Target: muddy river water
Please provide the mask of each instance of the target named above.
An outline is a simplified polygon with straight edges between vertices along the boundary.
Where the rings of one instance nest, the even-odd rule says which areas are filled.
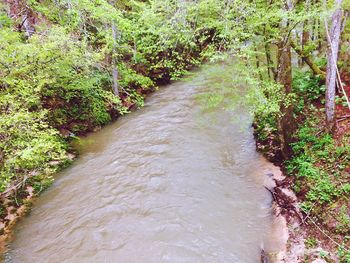
[[[272,166],[257,153],[248,114],[243,109],[231,112],[220,108],[205,112],[196,98],[198,94],[206,92],[216,78],[205,77],[210,68],[199,72],[190,80],[180,81],[162,88],[148,98],[145,107],[126,116],[82,140],[81,155],[70,167],[58,175],[53,186],[37,200],[31,213],[19,223],[5,261],[14,263],[109,262],[136,263],[159,262],[230,262],[255,263],[260,261],[262,247],[269,251],[280,250],[278,230],[274,229],[270,205],[272,200],[269,193],[263,186],[265,176]]]

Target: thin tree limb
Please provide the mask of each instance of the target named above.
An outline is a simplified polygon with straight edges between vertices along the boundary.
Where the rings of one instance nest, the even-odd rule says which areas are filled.
[[[296,45],[294,41],[291,40],[290,44],[295,51],[310,68],[312,70],[315,75],[319,75],[323,81],[324,80],[326,79],[326,72],[322,71],[311,59],[309,55],[305,54],[301,48]]]

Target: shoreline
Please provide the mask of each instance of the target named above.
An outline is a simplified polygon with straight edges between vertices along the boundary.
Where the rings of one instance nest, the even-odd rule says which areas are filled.
[[[310,259],[308,262],[316,263],[339,262],[332,246],[326,247],[330,250],[328,255],[331,261],[326,260],[321,256],[324,249],[324,244],[318,244],[312,247],[308,245],[308,241],[315,227],[319,228],[314,222],[308,223],[309,215],[308,213],[305,217],[305,212],[298,208],[302,202],[302,201],[292,189],[293,180],[294,180],[293,176],[287,176],[283,164],[280,160],[272,159],[271,158],[273,150],[271,149],[267,152],[257,150],[264,147],[256,136],[257,151],[263,154],[263,155],[269,162],[273,163],[276,168],[272,173],[265,173],[265,187],[270,193],[273,199],[271,204],[273,211],[274,220],[281,222],[281,233],[286,232],[285,248],[277,253],[264,253],[266,257],[262,257],[262,262],[269,263],[300,263]],[[319,239],[327,242],[330,237],[319,229],[320,233]]]
[[[290,244],[294,239],[294,234],[290,226],[295,226],[299,224],[300,220],[294,213],[290,213],[285,207],[297,207],[297,198],[294,192],[290,189],[289,185],[282,183],[286,180],[286,176],[283,173],[280,166],[274,164],[269,160],[272,167],[264,173],[264,187],[270,192],[272,199],[271,205],[272,213],[272,230],[264,244],[262,251],[261,262],[272,263],[293,262],[297,262],[297,255],[291,251]],[[279,247],[279,250],[275,250]]]
[[[274,221],[272,225],[274,237],[277,237],[278,241],[267,238],[268,240],[266,244],[264,241],[264,248],[267,249],[267,257],[269,258],[269,262],[278,263],[283,256],[285,252],[283,248],[280,252],[276,247],[285,246],[288,239],[288,233],[287,222],[283,216],[277,214],[278,208],[273,200],[272,204]],[[38,196],[33,193],[27,197],[25,203],[16,211],[17,215],[9,225],[4,229],[4,234],[0,236],[0,252],[2,255],[0,262],[5,259],[7,249],[8,249],[7,245],[12,240],[17,223],[30,213],[31,209],[42,192]],[[265,181],[263,186],[270,189],[274,189],[279,186],[277,186],[276,181],[280,181],[284,178],[281,171],[279,167],[275,166],[270,160],[266,160],[269,164],[265,174],[266,176]],[[77,155],[71,158],[71,162],[72,161],[68,167],[73,163],[77,156]],[[132,113],[138,109],[132,109]],[[98,131],[100,129],[97,129],[90,133]],[[270,249],[273,252],[269,252]],[[279,252],[276,253],[277,249]],[[258,142],[255,140],[256,144]]]
[[[8,195],[0,195],[0,204],[2,204],[6,212],[6,216],[0,217],[0,262],[4,262],[4,257],[7,250],[7,244],[12,240],[15,228],[19,220],[20,220],[30,213],[36,199],[40,197],[43,193],[51,187],[56,175],[66,168],[70,167],[79,155],[79,146],[73,141],[66,141],[70,148],[67,152],[67,159],[64,163],[52,161],[52,168],[56,169],[55,173],[48,175],[53,178],[48,184],[44,186],[42,190],[38,192],[34,190],[33,185],[27,184],[20,190],[18,194],[16,189],[8,189]],[[111,124],[118,121],[120,117],[122,117],[139,110],[143,108],[143,106],[138,106],[134,103],[127,106],[128,110],[127,114],[121,115],[111,116],[111,121],[103,125],[98,125],[87,131],[77,134],[78,139],[83,138],[98,131]],[[140,90],[144,102],[146,101],[147,97],[155,93],[164,86],[171,84],[174,80],[160,79],[155,82],[155,86],[149,89],[144,90]],[[13,202],[12,198],[20,201],[21,205],[17,206],[7,206],[7,202]],[[188,65],[188,70],[186,74],[199,68],[195,65]],[[70,136],[63,135],[59,129],[61,138],[66,139]],[[181,77],[177,82],[182,80]]]

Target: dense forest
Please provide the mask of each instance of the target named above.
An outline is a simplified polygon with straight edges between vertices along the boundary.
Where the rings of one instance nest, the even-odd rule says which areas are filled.
[[[27,209],[33,196],[37,196],[51,184],[55,173],[72,162],[76,153],[74,143],[80,136],[96,130],[132,110],[143,106],[145,97],[162,85],[181,78],[186,72],[204,63],[228,63],[230,70],[227,77],[232,78],[232,89],[228,90],[216,86],[203,98],[207,106],[228,105],[246,103],[254,116],[254,127],[258,150],[273,162],[281,166],[288,178],[280,184],[288,184],[298,196],[298,205],[292,205],[277,189],[273,196],[286,216],[299,218],[307,248],[322,247],[320,255],[327,262],[350,262],[350,143],[350,71],[350,28],[349,23],[350,1],[346,0],[277,0],[239,0],[123,0],[119,1],[97,0],[4,0],[0,5],[0,186],[1,197],[0,212],[2,234],[7,234],[16,217]],[[245,88],[245,102],[241,102],[235,95],[238,88]],[[301,255],[303,262],[311,262],[315,254]]]

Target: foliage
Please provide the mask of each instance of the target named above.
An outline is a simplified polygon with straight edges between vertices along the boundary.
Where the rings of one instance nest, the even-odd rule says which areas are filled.
[[[348,248],[347,250],[346,243],[350,240],[350,236],[345,236],[343,242],[342,246],[338,248],[338,254],[341,262],[348,263],[350,262],[350,251]]]
[[[297,97],[299,98],[298,105],[297,109],[300,111],[303,110],[304,106],[305,103],[309,103],[314,101],[322,97],[325,93],[325,85],[321,84],[321,81],[319,76],[314,76],[311,72],[295,71],[293,78],[293,92],[296,93]]]
[[[339,163],[345,163],[350,161],[350,147],[345,145],[341,146],[336,145],[335,142],[328,133],[318,134],[317,124],[319,120],[315,119],[309,119],[298,131],[296,135],[297,142],[293,143],[293,151],[295,156],[289,161],[287,167],[289,173],[293,173],[302,183],[302,188],[298,190],[306,192],[306,200],[309,204],[316,203],[320,204],[329,203],[336,197],[340,197],[344,192],[345,189],[343,184],[344,182],[339,181],[334,178],[341,170],[338,172]],[[338,179],[341,180],[340,176]]]
[[[293,187],[299,197],[302,201],[300,208],[311,217],[320,225],[335,235],[349,235],[349,230],[348,201],[347,197],[350,190],[350,185],[348,182],[348,173],[346,169],[350,160],[350,148],[348,144],[348,137],[345,136],[342,140],[335,138],[322,127],[324,110],[322,104],[324,96],[325,88],[320,79],[309,72],[299,70],[295,70],[293,78],[293,100],[295,120],[299,122],[299,126],[294,135],[294,143],[292,143],[293,157],[285,162],[286,174],[294,177]],[[269,119],[256,114],[256,130],[261,141],[274,132],[267,129]],[[346,241],[343,248],[339,248],[338,255],[342,262],[347,262],[348,252],[345,248],[348,244]],[[312,247],[319,242],[314,238],[309,238],[306,242],[308,246]],[[272,118],[274,121],[280,117]]]
[[[0,17],[1,25],[0,32],[2,39],[0,46],[0,107],[1,111],[0,126],[0,163],[0,192],[4,191],[11,185],[36,177],[39,183],[56,171],[57,163],[63,163],[67,161],[66,153],[68,146],[55,128],[68,130],[71,134],[85,132],[96,126],[108,123],[113,118],[112,113],[122,114],[126,112],[121,100],[111,93],[111,80],[109,72],[105,70],[104,62],[111,50],[111,41],[109,31],[102,28],[112,20],[116,20],[120,29],[125,31],[125,36],[120,44],[127,43],[130,31],[131,20],[123,19],[121,11],[111,6],[105,1],[77,1],[73,3],[66,1],[58,1],[54,4],[50,1],[37,2],[32,0],[28,2],[32,9],[54,24],[42,24],[37,27],[38,33],[27,39],[19,32],[13,30],[11,21],[3,11]],[[135,88],[148,89],[154,85],[152,80],[138,73],[125,63],[121,61],[119,68],[121,75],[120,85],[130,96],[129,104],[135,101],[142,106],[142,96],[135,92]],[[150,43],[140,39],[144,51],[149,50]],[[127,52],[120,46],[120,59]],[[136,63],[144,60],[144,55],[136,57]],[[157,67],[157,64],[150,64],[146,67]],[[158,24],[164,24],[161,16]],[[144,16],[148,13],[145,8]],[[171,42],[169,48],[173,47]]]
[[[26,11],[36,31],[29,37],[22,32],[20,21],[11,19],[6,12],[22,7],[9,8],[10,3],[0,5],[0,34],[2,39],[0,43],[0,165],[0,193],[19,183],[32,185],[37,192],[52,181],[51,175],[62,165],[67,162],[67,151],[71,150],[68,144],[72,137],[92,131],[96,126],[104,125],[121,115],[125,114],[133,106],[142,107],[144,102],[144,94],[155,89],[156,83],[164,83],[180,77],[189,69],[214,55],[218,48],[225,48],[221,42],[224,25],[220,15],[225,6],[213,0],[203,1],[186,5],[179,2],[153,0],[148,2],[140,1],[119,1],[114,4],[105,0],[89,1],[85,0],[69,1],[65,0],[51,1],[23,0],[26,8],[18,11],[20,15]],[[116,60],[119,75],[118,82],[121,97],[113,95],[111,71],[115,64],[111,62]],[[116,27],[116,37],[112,32],[112,24]],[[213,11],[207,6],[216,6]]]
[[[0,185],[0,191],[4,191],[10,183],[14,180],[18,183],[20,181],[39,174],[50,175],[56,171],[56,167],[52,167],[51,162],[53,161],[61,163],[67,161],[66,151],[67,145],[59,137],[57,131],[49,127],[45,119],[47,112],[45,111],[32,113],[27,110],[9,106],[8,101],[1,101],[1,108],[7,106],[7,115],[2,114],[0,120],[0,134],[1,140],[0,144],[1,164],[0,174],[1,178]]]
[[[68,161],[69,143],[72,137],[92,131],[126,113],[133,107],[143,107],[145,94],[156,89],[156,85],[178,79],[189,70],[205,61],[227,61],[205,76],[216,80],[209,91],[198,96],[206,110],[215,107],[223,107],[231,110],[248,109],[254,117],[254,125],[257,138],[273,147],[283,145],[282,121],[289,112],[298,122],[307,121],[294,133],[293,158],[287,163],[288,173],[296,176],[295,188],[304,198],[303,208],[311,212],[313,205],[330,208],[330,204],[350,193],[350,185],[344,177],[346,165],[350,160],[350,149],[346,142],[337,143],[329,134],[320,130],[321,114],[313,105],[320,107],[325,89],[320,78],[314,76],[303,68],[293,72],[292,90],[279,79],[278,72],[281,68],[281,53],[288,49],[290,40],[302,45],[302,56],[314,59],[315,50],[318,54],[314,64],[322,69],[326,67],[323,48],[325,36],[322,21],[331,14],[333,1],[326,1],[327,9],[318,1],[296,1],[294,7],[288,7],[281,1],[261,1],[201,0],[197,1],[151,0],[116,1],[98,0],[20,0],[24,8],[17,14],[7,14],[20,7],[8,8],[13,2],[0,3],[0,133],[0,194],[15,185],[31,185],[37,194],[52,182],[52,174]],[[27,35],[22,21],[24,12],[29,16],[26,22],[33,23],[34,33]],[[344,34],[341,55],[347,57],[349,32],[348,25]],[[112,71],[117,72],[119,96],[114,96]],[[340,216],[339,232],[345,233],[348,217]],[[300,37],[311,32],[306,42]],[[349,65],[346,60],[338,65]],[[347,0],[343,8],[349,5]],[[339,215],[345,215],[345,209]],[[341,254],[344,259],[349,256]]]

